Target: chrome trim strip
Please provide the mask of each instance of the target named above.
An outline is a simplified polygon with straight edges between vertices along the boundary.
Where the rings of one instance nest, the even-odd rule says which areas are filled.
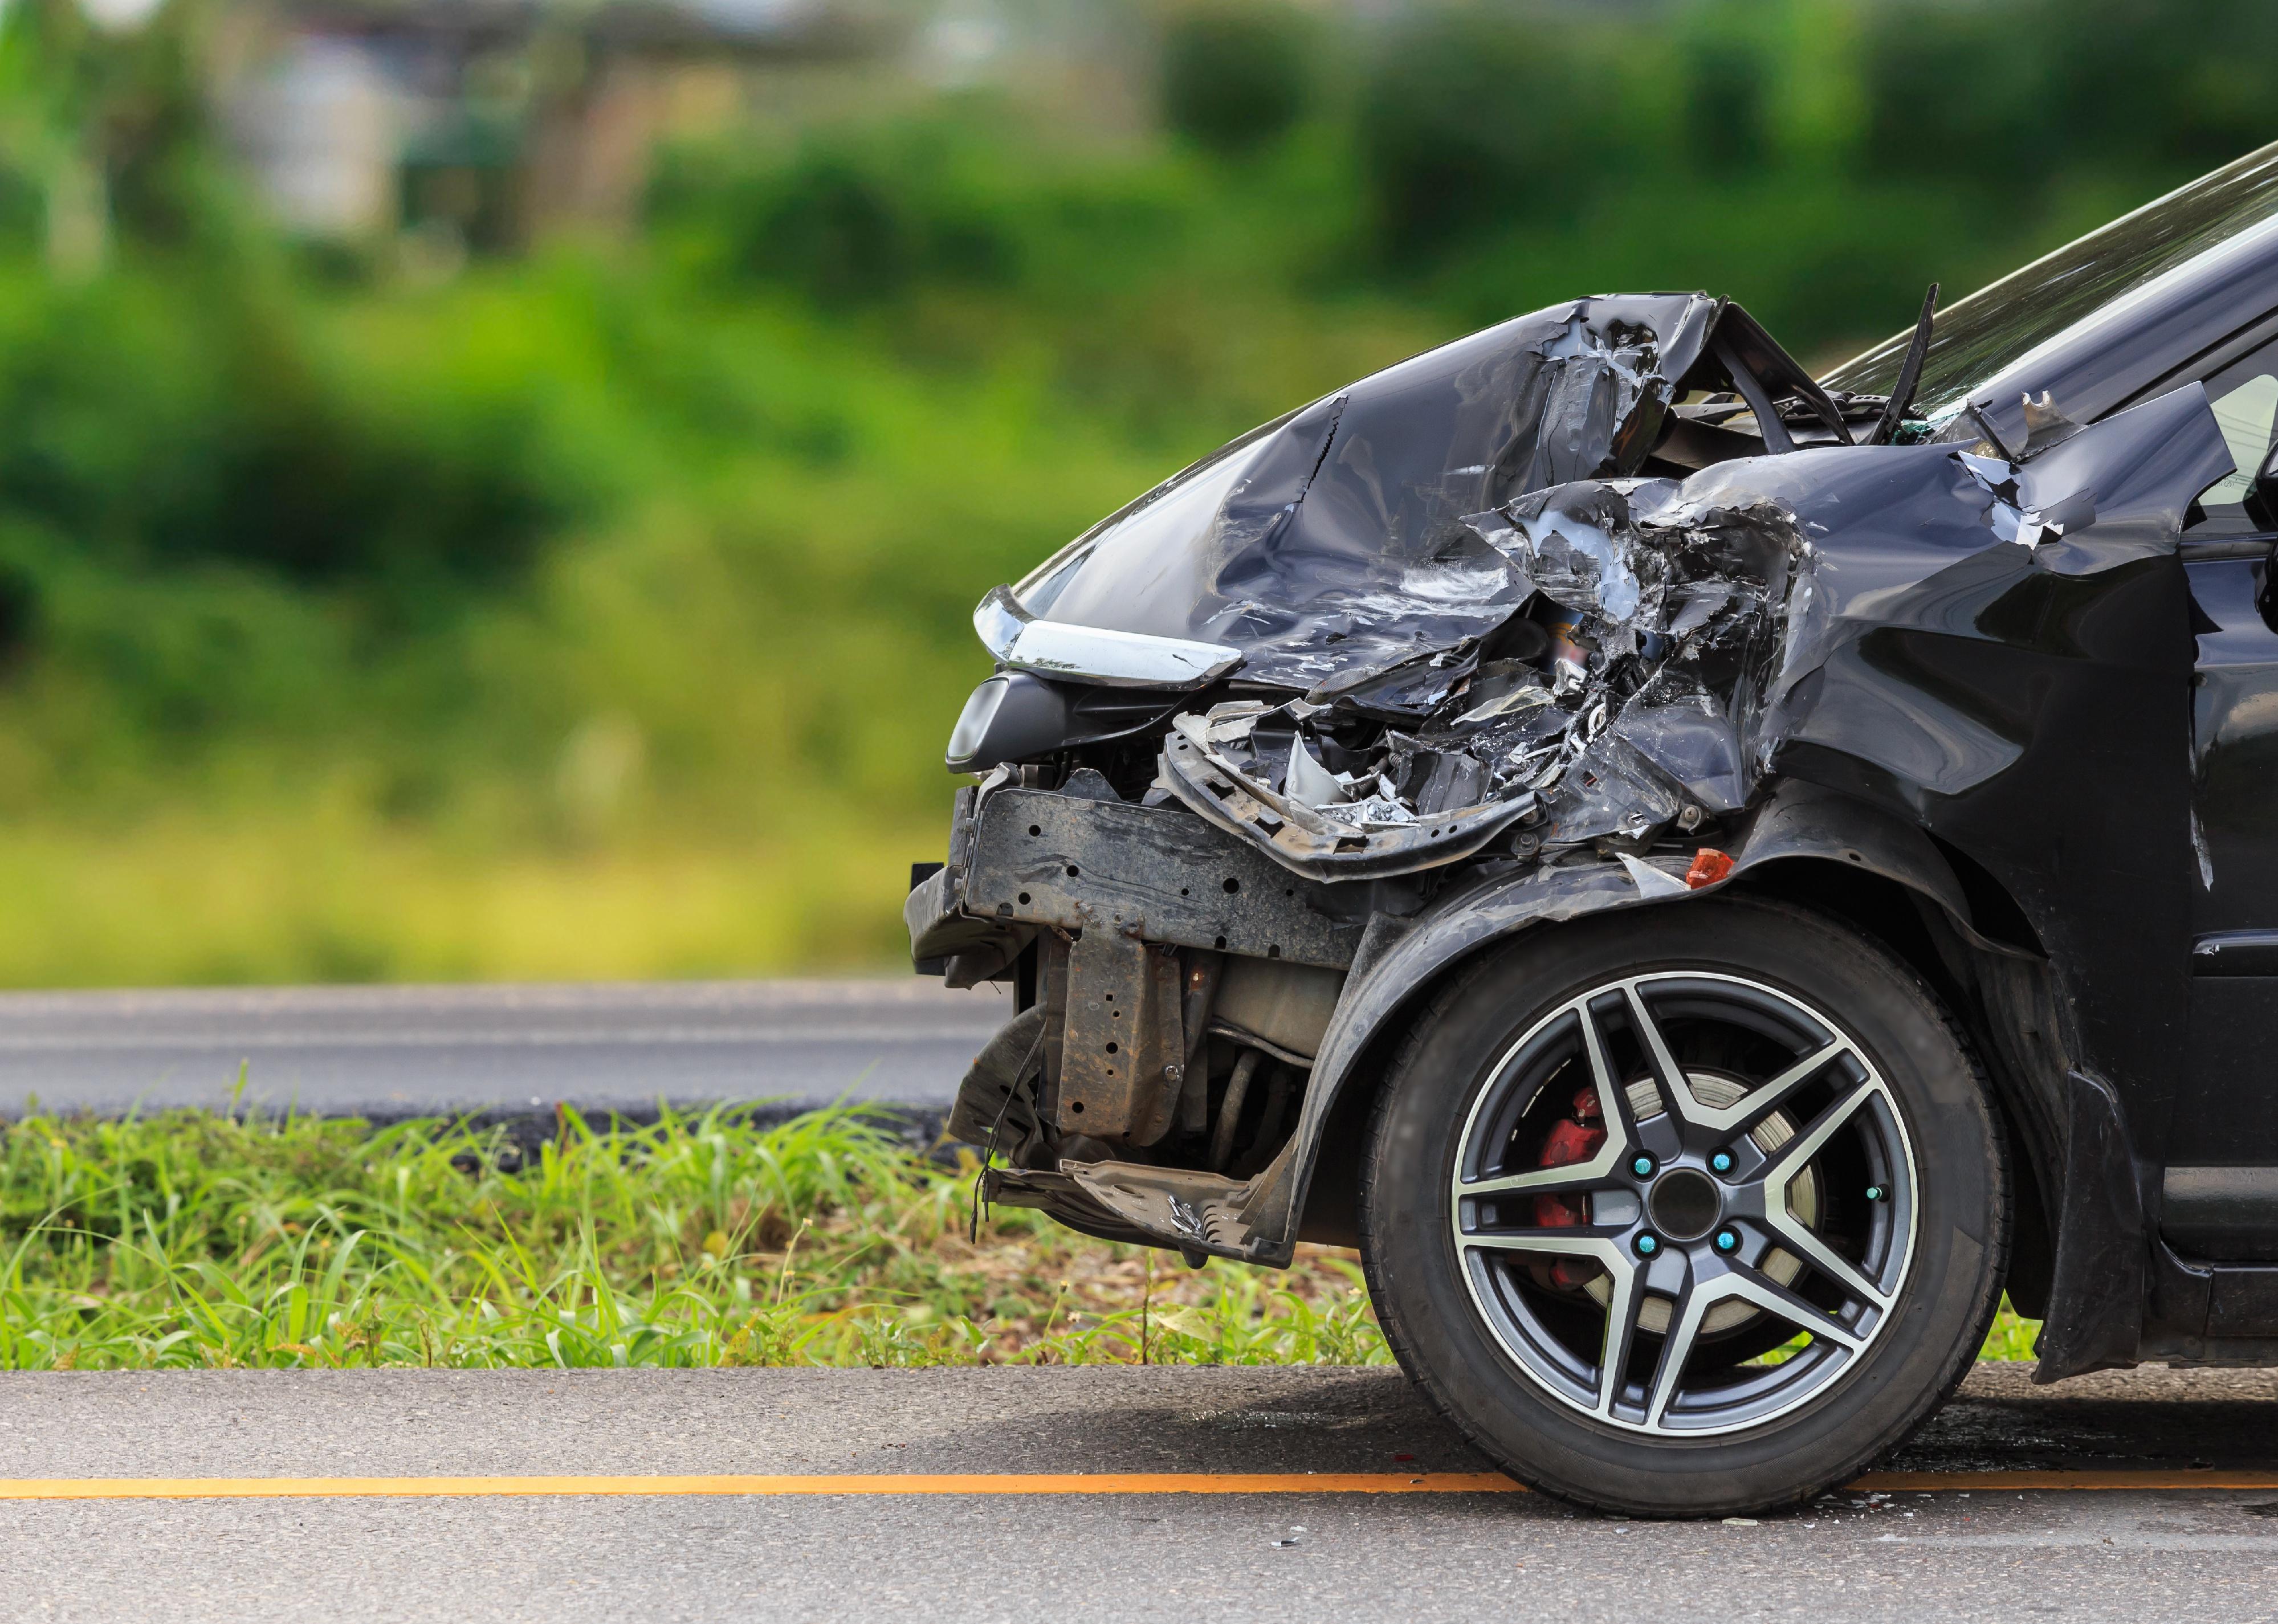
[[[1229,673],[1242,663],[1242,654],[1235,647],[1034,619],[1006,586],[999,585],[984,597],[975,611],[974,626],[982,644],[1002,665],[1043,676],[1072,679],[1102,685],[1178,690],[1199,687]]]

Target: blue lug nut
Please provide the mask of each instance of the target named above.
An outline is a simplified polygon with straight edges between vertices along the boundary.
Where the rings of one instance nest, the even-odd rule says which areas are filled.
[[[1731,1253],[1738,1247],[1739,1238],[1735,1232],[1728,1229],[1718,1231],[1715,1238],[1715,1245],[1717,1250],[1724,1253]]]
[[[1635,1248],[1640,1255],[1650,1257],[1658,1250],[1659,1243],[1656,1237],[1649,1233],[1643,1233],[1637,1237],[1634,1243]]]
[[[1649,1155],[1640,1155],[1634,1158],[1631,1165],[1634,1174],[1640,1178],[1648,1176],[1654,1171],[1655,1163]]]
[[[1718,1151],[1710,1158],[1710,1164],[1713,1170],[1720,1174],[1729,1172],[1733,1165],[1733,1159],[1728,1152]]]

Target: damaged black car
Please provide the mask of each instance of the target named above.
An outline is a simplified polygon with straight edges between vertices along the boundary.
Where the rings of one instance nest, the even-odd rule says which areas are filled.
[[[906,911],[919,968],[958,986],[1010,981],[1020,1010],[965,1079],[951,1129],[990,1154],[982,1193],[1105,1238],[1275,1265],[1307,1239],[1359,1247],[1382,1326],[1407,1371],[1478,1445],[1528,1484],[1639,1515],[1724,1514],[1798,1501],[1846,1479],[1901,1441],[1960,1382],[2005,1291],[2041,1329],[2039,1380],[2143,1361],[2278,1364],[2278,146],[2189,185],[1953,305],[1818,378],[1735,303],[1696,293],[1583,298],[1468,336],[1298,408],[1180,472],[980,604],[975,624],[998,667],[968,701],[947,750],[958,791],[946,864],[924,864]]]

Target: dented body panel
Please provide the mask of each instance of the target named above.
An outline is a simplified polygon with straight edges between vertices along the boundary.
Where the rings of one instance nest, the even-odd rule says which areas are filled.
[[[1076,540],[1019,585],[1013,594],[1039,621],[1239,650],[1244,681],[1299,690],[1493,629],[1517,607],[1495,556],[1462,529],[1461,517],[1529,490],[1640,466],[1663,422],[1675,377],[1698,361],[1721,301],[1693,294],[1586,301],[1510,321],[1395,366],[1232,443]]]
[[[985,1190],[1098,1235],[1278,1263],[1306,1236],[1338,1236],[1357,1125],[1391,1046],[1466,964],[1521,934],[1738,888],[1836,908],[1906,948],[1964,1026],[1993,1084],[2035,1208],[2012,1289],[2045,1313],[2044,1379],[2152,1355],[2247,1358],[2278,1331],[2278,1297],[2161,1239],[2170,1190],[2236,1233],[2263,1186],[2173,1163],[2169,1147],[2213,1010],[2278,1011],[2278,919],[2251,918],[2253,887],[2216,891],[2210,853],[2258,850],[2253,817],[2205,787],[2236,760],[2201,731],[2251,732],[2278,702],[2278,644],[2233,637],[2194,600],[2189,538],[2219,481],[2263,490],[2200,384],[2278,319],[2278,149],[2202,183],[2178,236],[2123,221],[2137,257],[2064,253],[2018,274],[2068,299],[2101,276],[2100,294],[2053,325],[2029,309],[2003,337],[1975,300],[1815,382],[1740,309],[1700,294],[1588,298],[1515,319],[1312,402],[1192,466],[983,602],[975,624],[1001,666],[961,720],[952,761],[984,776],[961,797],[948,864],[911,895],[913,954],[959,983],[1012,979],[1024,1011],[970,1077],[952,1127],[992,1152]]]

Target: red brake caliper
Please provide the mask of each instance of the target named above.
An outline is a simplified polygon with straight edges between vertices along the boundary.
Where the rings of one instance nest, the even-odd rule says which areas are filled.
[[[1584,1086],[1573,1098],[1570,1115],[1555,1123],[1545,1140],[1539,1165],[1546,1169],[1571,1165],[1587,1161],[1601,1147],[1607,1137],[1595,1086]],[[1534,1222],[1540,1228],[1578,1227],[1589,1222],[1584,1197],[1574,1194],[1545,1193],[1534,1197]],[[1568,1289],[1580,1289],[1598,1273],[1596,1265],[1579,1258],[1561,1258],[1547,1269],[1548,1284]]]

